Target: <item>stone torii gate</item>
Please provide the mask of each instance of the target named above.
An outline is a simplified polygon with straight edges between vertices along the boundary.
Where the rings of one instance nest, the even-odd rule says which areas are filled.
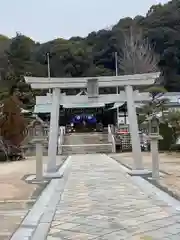
[[[48,160],[47,173],[54,173],[56,170],[56,161],[57,139],[58,130],[59,112],[59,106],[62,99],[61,89],[87,89],[89,103],[97,102],[99,97],[99,88],[106,87],[118,87],[124,90],[127,103],[129,121],[132,145],[132,149],[134,161],[134,166],[132,174],[144,174],[144,171],[140,144],[138,124],[137,121],[136,109],[134,99],[134,88],[138,89],[147,86],[154,84],[155,80],[159,77],[159,72],[155,73],[139,74],[132,75],[112,76],[99,77],[71,78],[53,78],[33,77],[25,76],[25,81],[30,84],[33,89],[52,89],[52,104],[51,109],[50,130],[48,152]],[[84,97],[83,95],[78,97]]]

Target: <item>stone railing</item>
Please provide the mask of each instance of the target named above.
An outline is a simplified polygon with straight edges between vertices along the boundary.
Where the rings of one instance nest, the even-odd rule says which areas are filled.
[[[60,126],[59,130],[58,141],[58,155],[61,155],[62,153],[62,146],[64,142],[64,138],[65,134],[66,131],[64,126]]]
[[[116,151],[116,145],[114,135],[113,126],[112,125],[108,125],[108,142],[112,144],[112,153],[115,153]]]

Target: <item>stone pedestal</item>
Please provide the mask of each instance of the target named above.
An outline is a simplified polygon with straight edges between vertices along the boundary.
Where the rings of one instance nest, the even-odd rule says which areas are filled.
[[[152,179],[156,181],[158,181],[160,176],[159,171],[159,158],[158,143],[160,139],[161,141],[162,137],[158,135],[150,135],[149,138],[151,142],[151,147],[152,163]]]
[[[38,181],[42,181],[43,179],[43,149],[42,142],[36,142],[36,180]]]
[[[133,169],[127,172],[132,176],[151,176],[151,171],[150,171],[146,169],[140,170]]]
[[[42,182],[44,180],[43,177],[43,149],[44,139],[42,138],[35,138],[37,139],[33,139],[32,144],[35,145],[36,149],[36,178],[34,180],[38,182]]]
[[[64,177],[62,176],[64,175],[58,172],[50,173],[46,172],[44,175],[44,178],[48,180],[49,179],[56,179]]]

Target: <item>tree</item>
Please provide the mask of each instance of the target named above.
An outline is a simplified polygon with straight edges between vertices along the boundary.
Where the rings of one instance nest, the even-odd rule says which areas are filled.
[[[142,30],[135,26],[130,28],[129,32],[124,35],[124,46],[122,50],[120,61],[120,67],[124,74],[138,74],[154,72],[160,71],[158,69],[158,58],[150,44],[147,38],[146,39],[143,37]],[[140,110],[141,112],[140,122],[148,116],[152,114],[161,112],[163,113],[165,109],[165,105],[167,100],[160,98],[167,91],[161,86],[154,85],[146,90],[150,95],[151,101],[147,104]]]
[[[146,104],[140,109],[141,117],[142,118],[146,119],[147,116],[150,116],[154,114],[157,115],[161,116],[161,120],[164,121],[164,112],[168,109],[167,107],[167,103],[170,101],[162,96],[167,92],[165,88],[161,86],[152,86],[146,90],[150,95],[150,101]],[[143,115],[144,117],[141,116]]]
[[[171,47],[171,48],[166,49],[161,57],[161,59],[159,63],[159,66],[161,70],[163,77],[163,85],[170,91],[176,90],[176,92],[180,91],[180,83],[179,85],[180,77],[178,68],[180,64],[180,61],[176,54],[179,50],[175,47]]]
[[[125,34],[124,37],[124,45],[121,51],[120,65],[120,69],[122,70],[124,74],[137,74],[154,72],[158,71],[158,60],[157,56],[154,51],[149,42],[148,39],[144,39],[143,36],[142,31],[140,30],[136,27],[132,28],[131,26],[129,33]]]
[[[172,126],[174,133],[175,139],[177,139],[180,135],[180,112],[176,110],[171,110],[171,112],[170,110],[166,116],[166,122],[167,122]]]
[[[26,136],[26,123],[24,118],[21,112],[22,103],[19,99],[19,92],[17,92],[17,90],[16,86],[13,86],[10,91],[10,96],[3,102],[2,111],[2,115],[0,121],[0,134],[3,138],[4,140],[8,141],[14,146],[19,147]]]

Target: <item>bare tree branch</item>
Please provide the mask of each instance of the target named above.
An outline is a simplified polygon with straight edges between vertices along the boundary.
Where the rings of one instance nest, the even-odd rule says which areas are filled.
[[[158,58],[154,52],[148,40],[149,39],[144,39],[143,36],[142,32],[140,31],[137,32],[137,29],[133,29],[131,28],[129,33],[124,35],[124,47],[122,50],[122,54],[120,60],[120,68],[124,73],[125,74],[137,74],[154,72],[158,71],[157,62],[158,64]]]

